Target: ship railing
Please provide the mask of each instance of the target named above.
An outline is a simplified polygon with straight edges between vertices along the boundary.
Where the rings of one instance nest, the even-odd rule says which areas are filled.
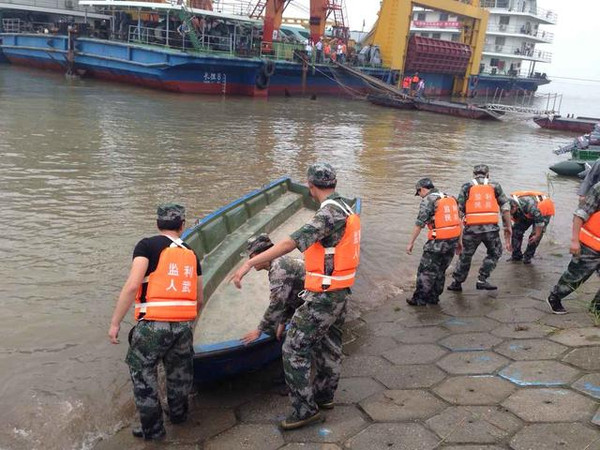
[[[557,15],[554,11],[538,7],[532,2],[528,0],[480,0],[480,6],[486,8],[498,8],[509,12],[520,13],[531,15],[547,23],[556,24],[557,20]]]
[[[261,51],[261,57],[271,59],[293,61],[311,60],[314,56],[308,54],[305,50],[305,46],[300,44],[285,43],[279,42],[272,42],[271,49],[263,48]]]
[[[48,8],[69,11],[75,10],[76,11],[85,11],[85,7],[80,7],[77,0],[3,0],[2,3],[28,7],[43,8]]]
[[[217,36],[199,33],[198,36],[199,44],[199,48],[194,48],[191,40],[185,30],[185,27],[177,27],[179,29],[166,31],[163,27],[143,27],[135,25],[130,25],[128,33],[128,42],[138,44],[167,47],[189,51],[197,50],[209,53],[221,53],[234,54],[233,38],[229,37]]]
[[[486,44],[483,50],[484,52],[502,54],[508,56],[517,57],[521,59],[529,59],[542,62],[551,62],[552,58],[552,53],[547,51],[542,51],[534,48],[522,47],[517,47],[505,45],[491,44]]]
[[[487,29],[488,32],[499,33],[513,34],[520,35],[529,36],[535,39],[540,40],[547,43],[552,43],[554,39],[554,33],[543,30],[536,30],[528,28],[524,25],[520,27],[518,26],[510,26],[502,24],[498,25],[494,24],[490,24]]]

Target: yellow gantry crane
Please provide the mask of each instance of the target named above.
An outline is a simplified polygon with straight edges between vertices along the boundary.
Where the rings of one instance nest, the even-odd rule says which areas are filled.
[[[463,17],[463,25],[461,37],[462,43],[469,45],[472,50],[472,55],[464,75],[455,77],[453,92],[456,95],[467,95],[470,75],[478,75],[488,22],[489,12],[481,7],[479,0],[382,0],[378,21],[369,36],[366,43],[379,46],[384,66],[403,72],[405,63],[413,11],[414,6],[423,7]]]

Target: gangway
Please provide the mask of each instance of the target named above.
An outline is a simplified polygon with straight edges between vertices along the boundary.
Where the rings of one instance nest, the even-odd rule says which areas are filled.
[[[396,96],[405,99],[411,99],[411,97],[405,94],[399,89],[377,78],[364,73],[359,70],[344,64],[342,64],[336,61],[332,63],[338,68],[356,77],[361,79],[372,86],[378,89],[383,90]]]
[[[560,109],[562,102],[562,94],[550,93],[542,96],[546,98],[546,105],[545,109],[538,107],[532,105],[535,98],[534,93],[523,93],[523,97],[520,99],[518,94],[511,104],[499,103],[499,99],[503,97],[505,91],[497,89],[491,102],[486,102],[482,107],[491,111],[501,111],[507,113],[530,115],[534,116],[551,115],[556,115],[560,114]]]

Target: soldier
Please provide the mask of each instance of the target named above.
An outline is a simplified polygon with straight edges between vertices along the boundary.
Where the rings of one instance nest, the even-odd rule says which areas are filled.
[[[554,314],[566,314],[567,312],[560,301],[574,291],[595,272],[600,273],[600,183],[596,183],[588,192],[583,203],[576,210],[574,214],[570,252],[573,256],[566,270],[551,291],[547,301]],[[600,314],[600,289],[591,302],[590,309],[596,314]]]
[[[533,191],[520,191],[512,194],[510,199],[511,209],[511,217],[513,222],[512,229],[512,254],[508,261],[523,261],[524,264],[530,264],[533,257],[547,227],[551,218],[554,214],[554,204],[551,199],[546,196],[541,192]],[[533,229],[529,237],[525,253],[521,252],[522,243],[524,235],[532,225]]]
[[[288,256],[281,257],[255,266],[255,270],[267,270],[268,274],[270,290],[270,303],[257,329],[251,331],[244,336],[242,340],[246,345],[259,338],[262,333],[274,335],[280,340],[285,326],[295,311],[304,301],[298,294],[303,290],[305,277],[304,272],[304,261]],[[263,233],[247,241],[247,255],[251,258],[269,249],[274,245],[267,234]]]
[[[445,279],[445,273],[455,253],[460,254],[462,244],[460,240],[461,230],[461,224],[456,200],[436,189],[432,181],[428,178],[422,178],[416,184],[416,195],[422,198],[418,214],[410,241],[406,249],[407,253],[411,254],[416,240],[422,229],[427,225],[429,229],[428,240],[424,245],[423,252],[417,274],[417,282],[416,289],[411,298],[406,300],[408,304],[414,306],[423,306],[427,304],[438,304],[440,295],[443,291]]]
[[[283,365],[292,403],[292,412],[280,425],[286,431],[324,420],[318,409],[333,409],[333,398],[338,385],[342,355],[342,326],[345,320],[346,306],[351,294],[350,288],[353,284],[359,260],[360,238],[360,219],[335,190],[337,182],[335,169],[328,164],[318,163],[309,167],[307,176],[310,195],[321,204],[313,219],[291,235],[264,252],[245,262],[231,279],[240,288],[242,278],[251,268],[279,257],[297,248],[305,254],[305,302],[296,311],[291,321],[283,347]],[[315,367],[314,377],[311,377],[311,365],[314,359]]]
[[[121,322],[135,299],[135,316],[136,324],[129,334],[130,347],[126,359],[133,383],[135,403],[140,416],[141,427],[132,429],[133,436],[155,441],[164,438],[163,414],[158,394],[157,367],[162,360],[166,373],[167,395],[171,423],[176,424],[182,423],[187,419],[188,397],[193,381],[193,325],[203,301],[201,267],[196,254],[180,238],[185,222],[185,207],[171,203],[159,206],[157,212],[157,227],[160,234],[140,241],[133,251],[133,261],[129,276],[121,292],[112,317],[109,336],[112,343],[117,345]]]
[[[465,224],[462,237],[463,249],[453,275],[454,280],[447,289],[453,291],[462,291],[462,283],[466,280],[471,264],[472,258],[478,247],[482,243],[486,246],[487,254],[480,269],[476,288],[480,290],[497,290],[496,286],[489,283],[488,278],[495,267],[502,254],[502,244],[500,239],[498,221],[498,214],[501,210],[504,227],[504,233],[507,251],[511,251],[511,239],[512,233],[510,221],[510,202],[499,183],[489,181],[489,169],[487,165],[481,164],[474,166],[474,180],[463,185],[458,197],[459,210]]]

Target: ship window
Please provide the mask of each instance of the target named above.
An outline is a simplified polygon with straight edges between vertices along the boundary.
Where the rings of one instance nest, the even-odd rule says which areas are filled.
[[[504,36],[496,36],[495,39],[495,45],[505,45],[506,41],[506,37]]]
[[[499,20],[499,24],[502,25],[508,25],[510,21],[510,16],[500,16]]]
[[[418,13],[417,16],[417,20],[420,21],[426,21],[426,13]]]
[[[459,42],[460,40],[460,34],[453,34],[451,38],[452,42]]]
[[[439,21],[445,22],[443,21],[448,21],[449,17],[449,14],[445,13],[440,13]]]
[[[421,33],[421,36],[424,37],[428,38],[429,37],[429,33]]]
[[[441,33],[432,33],[432,36],[430,36],[434,39],[440,39],[441,37]]]
[[[490,61],[490,66],[495,67],[497,67],[499,62],[499,59],[495,58],[492,58]]]

